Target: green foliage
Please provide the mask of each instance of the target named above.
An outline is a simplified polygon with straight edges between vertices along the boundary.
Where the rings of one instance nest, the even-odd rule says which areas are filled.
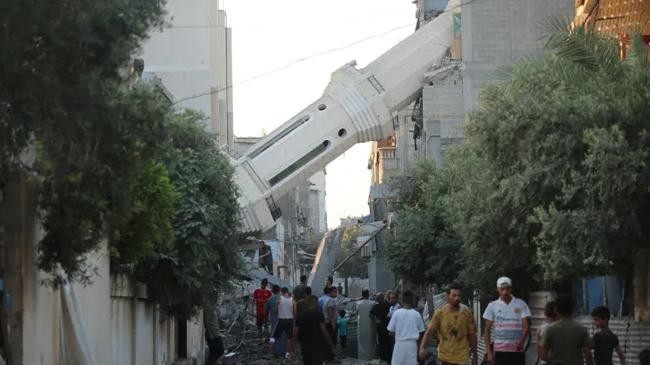
[[[156,254],[143,261],[138,267],[138,278],[147,283],[150,297],[159,303],[168,313],[188,318],[198,310],[204,302],[214,302],[218,290],[227,288],[230,281],[242,268],[237,244],[239,217],[239,206],[237,200],[237,191],[232,181],[233,170],[228,161],[217,149],[213,136],[206,132],[200,124],[201,116],[190,111],[178,116],[170,126],[171,146],[165,159],[171,181],[180,197],[173,221],[175,240],[172,246],[161,244],[156,247]]]
[[[427,161],[421,161],[411,175],[401,179],[410,183],[392,183],[392,186],[401,186],[398,197],[401,206],[397,211],[397,223],[393,237],[389,235],[388,256],[391,266],[396,273],[414,283],[419,284],[429,283],[442,285],[455,281],[458,276],[460,260],[462,252],[462,242],[452,228],[445,215],[444,208],[444,200],[450,192],[449,177],[446,170],[437,168],[431,163]]]
[[[392,177],[388,183],[391,191],[398,197],[397,204],[397,208],[415,206],[420,205],[423,198],[425,183],[434,172],[436,169],[435,165],[426,161],[422,161],[417,164],[416,165],[415,169],[404,174]]]
[[[468,131],[474,148],[484,154],[488,169],[494,172],[498,180],[496,201],[491,204],[493,215],[501,215],[506,219],[495,227],[515,241],[506,257],[535,258],[528,264],[547,282],[593,274],[611,272],[628,266],[636,250],[647,245],[650,223],[648,214],[650,173],[648,169],[649,147],[647,136],[650,125],[650,93],[647,87],[650,75],[647,62],[625,62],[618,59],[616,43],[579,28],[572,33],[554,34],[549,38],[548,47],[553,51],[543,59],[521,64],[512,69],[513,80],[485,89],[480,110],[472,115]],[[492,248],[507,247],[501,240],[496,239]]]
[[[0,180],[6,181],[19,169],[32,171],[39,189],[38,200],[45,236],[39,245],[39,267],[51,273],[59,273],[60,269],[74,279],[88,280],[90,272],[84,263],[84,255],[96,248],[101,240],[110,238],[112,232],[122,230],[139,208],[136,201],[138,177],[151,167],[151,156],[160,155],[166,120],[171,108],[153,91],[144,86],[129,88],[119,72],[127,66],[133,54],[150,29],[162,24],[163,2],[156,0],[74,0],[52,1],[37,0],[33,1],[3,2],[0,6]],[[32,164],[28,159],[36,146],[36,161]]]
[[[133,264],[154,254],[155,246],[160,246],[169,249],[174,239],[174,231],[172,225],[172,220],[175,213],[179,195],[170,181],[166,167],[161,162],[151,162],[148,168],[143,169],[137,177],[134,203],[132,215],[126,226],[122,228],[122,232],[118,231],[114,232],[111,241],[112,250],[111,255],[114,265]]]
[[[500,71],[502,81],[485,87],[479,108],[470,115],[465,144],[451,152],[444,168],[422,169],[426,177],[408,176],[398,182],[400,201],[395,239],[390,252],[391,261],[397,272],[415,282],[448,283],[456,278],[470,286],[492,290],[495,276],[507,275],[517,278],[518,286],[530,289],[573,278],[628,270],[637,251],[650,243],[650,87],[650,69],[645,48],[637,42],[628,60],[619,60],[617,43],[581,28],[566,33],[565,27],[551,21],[546,53],[539,59],[528,59]]]
[[[0,3],[0,183],[10,180],[17,171],[29,171],[38,190],[38,206],[45,235],[38,247],[40,268],[55,275],[54,285],[63,277],[86,282],[91,279],[93,270],[84,258],[103,242],[108,242],[111,254],[111,269],[129,272],[148,284],[151,298],[172,315],[189,316],[203,303],[210,302],[239,269],[239,255],[235,240],[239,217],[236,192],[232,180],[232,169],[192,113],[177,115],[161,93],[145,83],[133,81],[126,68],[151,29],[162,25],[164,0],[69,0],[55,1],[36,0]]]
[[[113,105],[113,95],[119,92],[115,83],[119,79],[118,70],[126,65],[141,41],[146,37],[149,30],[162,24],[163,2],[156,0],[67,0],[57,1],[36,0],[30,1],[3,2],[0,6],[0,179],[20,166],[19,156],[34,141],[51,141],[57,143],[59,136],[80,131],[92,134],[92,129],[110,122],[114,115],[120,115],[119,105]],[[78,154],[85,151],[69,151]]]
[[[471,140],[462,146],[451,152],[445,167],[451,189],[441,205],[445,215],[449,223],[462,240],[462,255],[458,273],[458,280],[468,286],[490,291],[494,289],[494,276],[506,275],[516,277],[521,287],[530,287],[535,269],[534,260],[535,250],[528,245],[522,245],[528,234],[526,226],[521,224],[527,218],[521,216],[515,207],[518,202],[508,195],[509,190],[501,186],[501,182],[494,170],[490,169],[487,161],[476,145]]]
[[[108,102],[111,107],[106,111],[107,115],[91,119],[79,119],[75,122],[59,122],[48,127],[38,142],[38,152],[34,170],[40,181],[39,203],[45,235],[39,246],[39,267],[54,274],[59,267],[69,275],[85,281],[88,277],[83,255],[95,249],[103,238],[113,243],[113,234],[126,228],[132,218],[141,208],[133,197],[137,196],[139,191],[138,180],[152,165],[151,157],[160,156],[164,148],[166,124],[171,114],[168,104],[152,89],[143,85],[127,89],[116,87]],[[154,231],[144,235],[156,235]],[[137,227],[142,230],[148,227]]]
[[[360,251],[359,251],[343,265],[338,270],[339,275],[343,277],[356,277],[364,279],[368,277],[368,260],[362,257]],[[356,249],[357,239],[361,233],[361,229],[360,225],[352,225],[344,228],[344,231],[338,256],[336,260],[337,264],[352,254]]]

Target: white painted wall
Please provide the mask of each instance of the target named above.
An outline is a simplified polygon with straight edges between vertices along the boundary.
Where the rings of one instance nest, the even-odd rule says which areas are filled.
[[[110,364],[110,300],[109,293],[108,256],[105,246],[88,260],[98,268],[98,275],[90,286],[73,285],[71,291],[79,304],[78,311],[69,315],[63,304],[62,292],[40,284],[42,280],[50,277],[36,268],[32,247],[28,247],[23,253],[25,259],[22,276],[22,292],[13,291],[14,296],[21,295],[22,306],[15,308],[16,312],[22,314],[22,356],[17,356],[16,360],[23,364],[77,363],[80,359],[75,343],[80,342],[93,364]],[[86,336],[78,338],[71,330],[73,324],[77,324]]]
[[[7,184],[5,188],[6,200],[0,204],[0,226],[5,234],[0,236],[0,265],[4,268],[3,278],[6,285],[7,305],[2,314],[2,323],[7,334],[13,364],[22,365],[55,364],[95,364],[99,365],[126,364],[171,364],[175,359],[174,320],[163,317],[153,304],[146,300],[146,290],[133,291],[129,282],[122,278],[110,274],[110,260],[105,243],[98,251],[88,255],[87,264],[97,270],[90,285],[72,284],[69,290],[54,289],[41,283],[50,277],[36,267],[36,243],[44,236],[36,217],[34,196],[27,179],[23,178],[18,182]],[[191,320],[188,326],[188,355],[202,362],[205,352],[202,318]]]

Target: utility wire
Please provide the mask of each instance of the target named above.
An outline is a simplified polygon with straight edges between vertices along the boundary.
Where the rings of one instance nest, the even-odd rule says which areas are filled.
[[[234,87],[249,83],[260,78],[282,71],[295,65],[317,57],[349,48],[373,39],[379,38],[401,29],[413,26],[414,23],[403,25],[379,34],[371,36],[358,40],[346,45],[315,53],[292,61],[284,65],[257,75],[239,82],[214,90],[194,95],[180,99],[172,104],[174,105],[200,97],[217,93],[227,90]]]
[[[412,23],[400,26],[399,26],[382,33],[360,39],[346,45],[315,53],[311,55],[299,58],[284,65],[266,72],[253,76],[240,82],[225,86],[225,87],[182,98],[171,104],[176,105],[186,101],[192,100],[201,97],[219,93],[232,88],[236,86],[240,86],[284,70],[291,67],[296,64],[331,53],[349,48],[373,39],[379,38],[407,27],[411,27],[416,23]],[[477,0],[468,0],[459,4],[440,13],[439,15],[455,10],[468,5],[476,1]]]
[[[384,13],[372,14],[361,16],[342,17],[341,20],[358,21],[361,19],[367,19],[383,17],[388,17],[400,15],[405,14],[411,14],[414,12],[412,11],[404,11],[389,13]],[[183,24],[172,24],[165,28],[174,29],[207,29],[225,27],[222,25],[211,25],[205,24],[201,25]],[[230,25],[225,26],[230,28]]]

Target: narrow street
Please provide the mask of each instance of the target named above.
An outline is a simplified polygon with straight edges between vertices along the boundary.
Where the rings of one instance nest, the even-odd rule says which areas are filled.
[[[526,365],[650,365],[650,0],[5,0],[0,3],[0,365],[210,365],[221,364]]]

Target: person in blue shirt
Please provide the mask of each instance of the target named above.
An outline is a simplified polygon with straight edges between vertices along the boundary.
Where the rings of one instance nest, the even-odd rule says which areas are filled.
[[[320,297],[319,297],[318,301],[319,311],[325,315],[324,310],[324,305],[327,300],[329,300],[329,294],[331,290],[331,288],[326,286],[323,290],[324,294]]]
[[[348,318],[346,318],[346,311],[342,309],[342,310],[339,311],[339,317],[337,320],[337,324],[338,332],[340,343],[342,348],[346,348],[347,332],[348,322]]]

